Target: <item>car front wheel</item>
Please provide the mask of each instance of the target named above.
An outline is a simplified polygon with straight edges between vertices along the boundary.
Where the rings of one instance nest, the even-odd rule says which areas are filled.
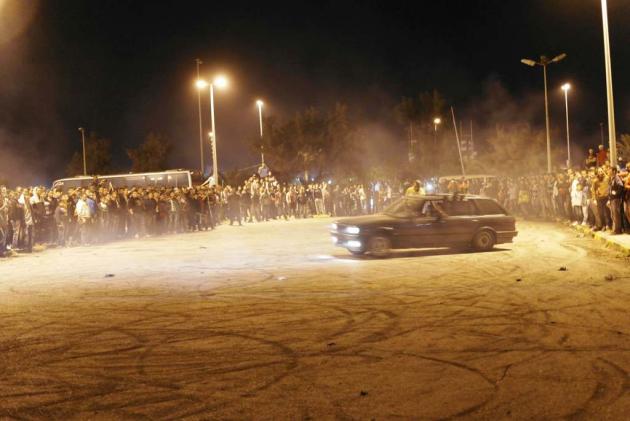
[[[391,248],[391,243],[388,237],[382,236],[375,236],[370,238],[368,245],[368,249],[371,255],[379,258],[383,258],[388,256],[390,252]]]
[[[472,243],[473,249],[480,251],[489,251],[494,247],[495,241],[493,233],[488,230],[483,230],[478,232],[477,232],[473,238]]]

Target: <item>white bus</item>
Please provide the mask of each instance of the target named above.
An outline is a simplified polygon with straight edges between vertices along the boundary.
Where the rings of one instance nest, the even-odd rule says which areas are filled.
[[[155,186],[162,187],[192,187],[192,175],[191,171],[185,170],[166,170],[168,171],[141,173],[117,174],[96,176],[100,182],[103,180],[114,188],[127,187],[151,187]],[[60,179],[53,182],[52,188],[64,191],[75,188],[88,187],[93,183],[95,176],[78,176],[74,177]]]

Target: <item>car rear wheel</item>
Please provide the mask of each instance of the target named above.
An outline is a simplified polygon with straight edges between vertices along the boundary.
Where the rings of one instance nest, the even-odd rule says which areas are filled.
[[[365,251],[363,250],[349,250],[351,253],[352,254],[356,256],[360,256],[365,254]]]
[[[495,244],[495,240],[494,235],[491,231],[487,230],[482,230],[477,232],[473,238],[472,242],[472,246],[474,250],[481,251],[487,251],[492,249]]]
[[[371,255],[379,258],[383,258],[388,256],[390,252],[391,248],[391,243],[388,237],[382,236],[375,236],[370,238],[368,245],[368,249]]]

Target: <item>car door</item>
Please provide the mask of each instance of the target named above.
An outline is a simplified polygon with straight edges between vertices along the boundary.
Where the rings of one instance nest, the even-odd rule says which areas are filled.
[[[418,231],[417,227],[420,222],[418,219],[419,215],[424,203],[424,200],[412,198],[407,198],[406,203],[407,208],[405,214],[400,216],[393,225],[392,246],[395,248],[413,248],[420,247],[418,244]]]
[[[417,216],[414,220],[413,248],[417,248],[442,247],[446,225],[445,219],[438,207],[441,200],[431,200],[424,203]]]
[[[454,200],[443,200],[439,205],[446,215],[443,219],[443,225],[441,228],[441,241],[444,246],[452,246],[465,245],[470,243],[479,226],[480,222],[475,204],[470,200],[462,198]]]

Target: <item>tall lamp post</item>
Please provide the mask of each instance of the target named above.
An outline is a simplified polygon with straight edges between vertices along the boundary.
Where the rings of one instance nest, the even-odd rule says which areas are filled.
[[[81,132],[82,139],[83,159],[83,176],[87,175],[86,156],[86,154],[85,133],[84,128],[81,127],[77,129]]]
[[[434,143],[433,147],[434,155],[434,160],[437,155],[438,155],[437,150],[437,135],[438,127],[441,123],[441,118],[437,117],[435,117],[433,121],[434,127]],[[437,176],[438,164],[437,160],[435,160],[433,166],[434,164],[434,172],[435,172],[434,176]]]
[[[568,100],[568,92],[572,86],[568,83],[564,83],[561,88],[564,92],[565,102],[566,126],[567,146],[567,167],[570,168],[571,166],[570,139],[569,121]]]
[[[526,65],[533,67],[537,65],[543,67],[544,85],[545,109],[546,130],[547,150],[547,169],[548,173],[551,173],[551,146],[549,121],[548,102],[547,77],[547,67],[549,64],[558,62],[566,58],[567,54],[563,53],[551,59],[550,59],[545,56],[540,56],[540,61],[536,61],[531,59],[522,59],[521,62]]]
[[[198,106],[199,128],[200,154],[200,172],[203,177],[204,173],[204,158],[203,135],[202,115],[201,106],[201,90],[207,87],[207,83],[200,78],[200,72],[199,67],[202,62],[199,58],[196,59],[197,79],[195,85],[196,85],[198,96]]]
[[[609,140],[610,160],[611,166],[617,165],[616,131],[615,124],[613,91],[611,65],[609,34],[608,24],[607,1],[605,0],[601,0],[603,27],[606,78],[607,94],[608,127],[609,135]]]
[[[226,77],[219,75],[210,83],[209,83],[202,79],[198,79],[196,83],[197,89],[205,89],[209,86],[211,122],[211,130],[210,134],[211,140],[213,164],[213,182],[218,185],[218,171],[217,148],[217,140],[215,124],[214,107],[214,88],[222,89],[227,87],[228,81]]]
[[[262,100],[258,99],[256,102],[257,108],[258,106],[259,122],[260,131],[261,145],[261,165],[265,166],[264,165],[264,152],[263,147],[264,149],[263,142],[263,127],[262,112],[262,108],[264,104]]]

